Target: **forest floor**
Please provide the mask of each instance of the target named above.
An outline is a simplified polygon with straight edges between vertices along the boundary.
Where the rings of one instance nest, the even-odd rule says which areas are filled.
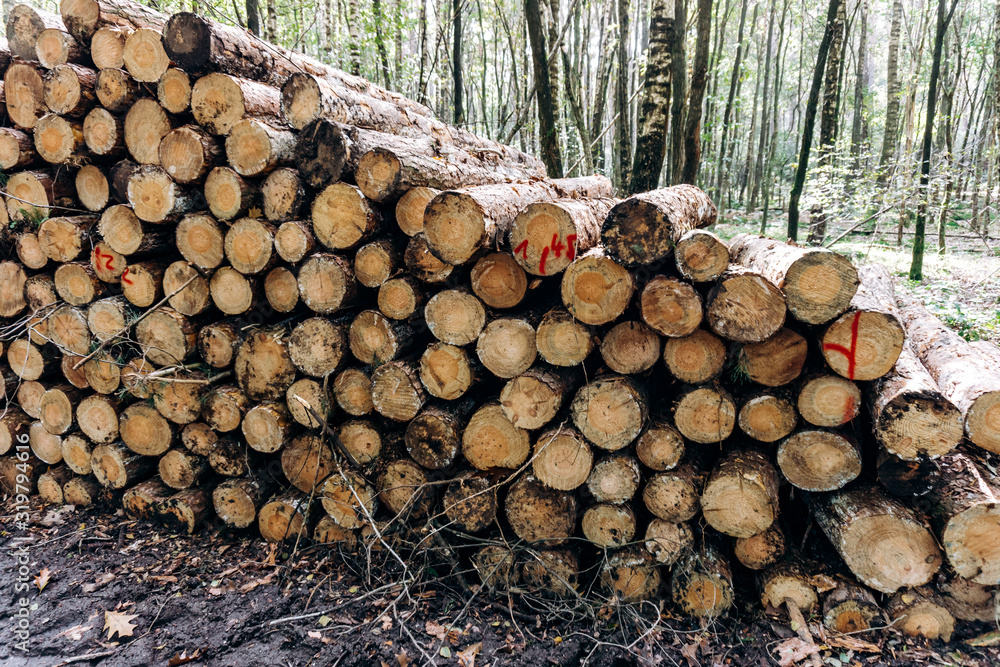
[[[791,665],[799,641],[781,614],[769,614],[753,602],[752,577],[745,571],[737,580],[740,603],[731,615],[705,626],[673,615],[664,604],[586,606],[461,588],[447,564],[415,574],[412,586],[402,586],[403,574],[375,576],[357,557],[342,557],[325,546],[277,548],[215,523],[190,536],[173,534],[157,524],[132,521],[104,510],[51,510],[33,503],[28,527],[16,526],[11,503],[0,506],[0,596],[11,610],[0,619],[0,663],[6,667],[52,667],[72,664],[122,667],[157,665],[404,667],[411,665],[594,665],[600,667],[652,666]],[[854,234],[833,246],[856,260],[882,261],[899,277],[899,289],[922,300],[967,337],[999,338],[1000,257],[985,253],[982,240],[959,240],[944,256],[928,252],[922,285],[905,280],[910,250],[896,248],[893,239]],[[816,637],[823,664],[838,667],[869,665],[945,665],[985,667],[1000,664],[1000,647],[974,648],[963,640],[998,629],[998,624],[961,623],[951,643],[910,639],[882,630],[851,637]],[[24,597],[29,605],[30,638],[25,653],[16,647],[14,612]],[[748,229],[753,221],[726,222],[718,226],[723,237]],[[19,573],[18,556],[21,537],[27,537],[27,570]],[[109,628],[123,633],[112,638]]]

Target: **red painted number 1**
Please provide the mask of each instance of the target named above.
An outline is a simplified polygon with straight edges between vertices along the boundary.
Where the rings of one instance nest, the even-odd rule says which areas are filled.
[[[560,242],[557,234],[554,234],[550,244],[542,248],[539,263],[539,272],[544,276],[547,259],[551,252],[556,258],[560,258],[565,250],[567,260],[572,261],[575,257],[575,242],[578,236],[574,234],[566,236],[566,244]],[[524,240],[515,248],[514,253],[515,257],[519,252],[526,261],[527,258],[528,240]]]

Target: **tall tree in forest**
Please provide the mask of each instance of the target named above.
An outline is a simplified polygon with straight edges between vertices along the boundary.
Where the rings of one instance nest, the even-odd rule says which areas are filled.
[[[602,15],[599,26],[601,31],[598,42],[599,53],[596,69],[596,83],[594,87],[590,131],[592,137],[600,137],[604,129],[603,124],[608,97],[606,93],[615,59],[611,52],[615,44],[615,40],[609,38],[610,27],[612,23],[618,0],[605,0],[606,10]],[[597,168],[602,169],[605,167],[603,141],[597,140],[593,146],[593,159]]]
[[[712,8],[713,0],[698,0],[697,38],[688,105],[684,143],[685,155],[680,182],[691,184],[695,184],[699,171],[701,159],[701,131],[702,109],[707,78]]]
[[[815,123],[816,112],[828,53],[833,37],[834,28],[841,0],[830,0],[822,39],[819,46],[812,82],[805,110],[800,153],[792,187],[789,197],[787,236],[794,241],[798,239],[799,203],[804,186]]]
[[[910,280],[921,281],[925,241],[925,231],[928,206],[930,163],[933,138],[933,130],[937,98],[937,89],[940,76],[943,40],[959,0],[952,0],[950,10],[946,5],[946,0],[938,0],[937,17],[933,56],[927,98],[927,113],[925,122],[920,169],[920,197],[915,226],[915,235],[909,276]]]
[[[546,39],[538,0],[525,0],[525,13],[532,56],[536,95],[542,160],[550,177],[562,177],[563,169],[553,102],[552,87],[547,59]]]
[[[267,41],[276,42],[278,31],[276,0],[267,0],[267,12],[266,37]]]
[[[247,16],[247,27],[253,35],[260,37],[260,14],[258,0],[246,0],[245,4],[245,8]]]
[[[642,97],[639,113],[635,151],[630,183],[628,190],[630,194],[654,189],[658,186],[666,151],[666,136],[670,103],[671,79],[671,52],[674,36],[673,0],[652,0],[649,32],[650,38]]]
[[[778,125],[780,92],[782,88],[784,69],[786,62],[783,49],[785,42],[785,30],[786,20],[791,0],[785,0],[779,25],[779,33],[774,64],[775,73],[774,84],[774,93],[772,97],[771,126],[771,135],[769,141],[762,182],[763,197],[761,223],[759,233],[762,235],[766,234],[770,210],[770,198],[772,183],[772,173],[778,141],[779,123]]]
[[[860,26],[858,34],[858,42],[852,125],[850,152],[854,162],[853,169],[859,170],[862,148],[862,143],[867,139],[865,109],[865,97],[868,73],[867,64],[868,0],[860,0]]]
[[[761,119],[759,135],[759,143],[756,156],[756,161],[751,172],[751,178],[752,184],[747,209],[748,213],[756,207],[758,194],[763,176],[766,145],[766,141],[770,132],[770,94],[771,68],[776,7],[776,0],[770,0],[770,4],[763,76],[764,80],[761,111]],[[775,82],[777,77],[775,72],[774,76]]]
[[[385,36],[385,15],[383,11],[381,0],[372,0],[376,47],[378,51],[379,55],[384,85],[388,88],[392,87]]]
[[[902,0],[893,0],[887,71],[886,88],[887,100],[885,129],[879,165],[878,182],[880,186],[888,182],[889,171],[888,166],[897,147],[900,101],[900,82],[898,68],[902,14]]]
[[[615,127],[616,181],[618,189],[622,190],[630,183],[631,151],[631,130],[628,104],[629,68],[628,48],[629,26],[629,0],[616,0],[618,24],[617,64],[618,70],[615,87],[615,112],[617,116]]]
[[[684,160],[684,121],[685,103],[687,96],[687,72],[685,46],[687,19],[687,9],[686,0],[675,0],[675,29],[672,50],[672,96],[670,158],[670,183],[675,184],[680,182]]]
[[[359,0],[348,0],[348,9],[349,13],[347,19],[349,40],[348,47],[351,69],[351,74],[357,76],[361,76],[361,44],[359,26],[360,17],[359,12]]]
[[[722,122],[722,134],[717,167],[716,184],[714,196],[716,201],[723,205],[723,181],[726,170],[727,141],[729,136],[729,129],[736,93],[743,52],[744,31],[749,0],[742,0],[737,40],[737,46],[730,81],[730,86]]]
[[[824,165],[829,161],[830,153],[837,138],[838,120],[838,95],[840,87],[840,78],[843,56],[846,16],[845,3],[841,2],[834,22],[832,35],[827,60],[823,86],[823,101],[820,122],[819,162]]]
[[[462,54],[462,27],[461,0],[453,0],[453,47],[452,64],[454,107],[454,122],[457,126],[465,123],[464,100],[464,88]]]

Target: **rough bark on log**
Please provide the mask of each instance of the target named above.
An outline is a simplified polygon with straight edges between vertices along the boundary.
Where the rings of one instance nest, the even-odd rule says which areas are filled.
[[[876,462],[876,475],[880,484],[893,495],[903,498],[916,498],[924,496],[931,492],[940,482],[941,474],[940,459],[932,459],[925,456],[921,456],[912,460],[905,460],[889,452],[883,447],[879,447]]]
[[[297,169],[285,167],[276,169],[267,176],[261,188],[262,206],[263,214],[269,221],[277,223],[295,219],[298,215],[301,208],[308,200],[304,185]]]

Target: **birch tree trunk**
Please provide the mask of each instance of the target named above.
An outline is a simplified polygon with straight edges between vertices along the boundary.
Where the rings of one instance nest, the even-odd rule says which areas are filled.
[[[658,188],[666,150],[666,137],[670,103],[671,81],[671,48],[674,37],[675,25],[671,0],[653,0],[650,16],[650,41],[643,90],[643,98],[640,108],[635,153],[628,193],[633,194]]]

